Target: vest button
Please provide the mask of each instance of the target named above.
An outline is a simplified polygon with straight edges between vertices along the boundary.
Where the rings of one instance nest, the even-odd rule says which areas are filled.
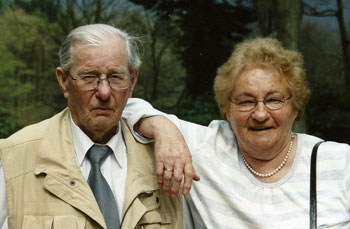
[[[73,179],[71,182],[70,180],[70,185],[73,186],[75,186],[75,181]]]

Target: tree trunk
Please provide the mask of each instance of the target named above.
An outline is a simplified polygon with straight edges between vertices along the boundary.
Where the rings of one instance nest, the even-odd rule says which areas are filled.
[[[261,33],[264,36],[271,36],[276,38],[281,41],[284,47],[291,49],[297,50],[299,41],[299,33],[302,16],[303,8],[303,4],[302,0],[254,0],[258,15],[258,17]]]
[[[343,9],[343,5],[342,0],[337,0],[337,9],[336,16],[338,23],[342,48],[343,59],[344,63],[344,79],[346,87],[350,89],[350,42],[347,37],[346,30],[346,28],[344,20]]]

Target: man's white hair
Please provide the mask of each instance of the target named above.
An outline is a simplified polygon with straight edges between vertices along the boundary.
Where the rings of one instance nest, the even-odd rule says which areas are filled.
[[[109,37],[118,36],[122,38],[126,43],[128,58],[128,67],[131,72],[135,69],[138,69],[141,63],[139,50],[137,44],[139,42],[140,42],[138,38],[131,36],[126,32],[112,26],[104,24],[90,24],[88,25],[80,26],[70,32],[63,42],[59,50],[60,66],[67,72],[72,63],[72,59],[73,47],[75,43],[81,42],[88,45],[99,45]]]

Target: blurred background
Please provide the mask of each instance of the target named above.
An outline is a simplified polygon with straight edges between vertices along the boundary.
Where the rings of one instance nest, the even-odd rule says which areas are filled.
[[[40,121],[60,111],[67,105],[56,81],[55,68],[59,65],[58,50],[63,39],[72,28],[89,23],[104,23],[116,25],[141,39],[142,63],[139,80],[135,90],[134,97],[142,98],[152,103],[154,107],[166,112],[175,114],[183,119],[206,125],[213,119],[222,119],[215,102],[212,87],[217,68],[227,60],[236,44],[244,39],[260,36],[269,36],[279,39],[285,47],[297,50],[303,53],[309,83],[312,93],[309,103],[301,121],[296,125],[295,130],[315,135],[325,139],[350,143],[350,0],[128,0],[0,0],[0,137],[4,138],[26,125]]]

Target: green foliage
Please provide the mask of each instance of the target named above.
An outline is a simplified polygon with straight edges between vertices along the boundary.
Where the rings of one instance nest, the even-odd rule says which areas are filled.
[[[220,114],[219,110],[215,101],[213,93],[205,93],[202,95],[198,96],[195,100],[187,98],[185,98],[182,106],[174,106],[168,107],[161,104],[154,104],[154,106],[163,111],[167,113],[174,114],[180,118],[188,121],[204,125],[208,125],[212,120],[224,119]]]
[[[13,6],[14,5],[17,7],[21,8],[26,12],[30,14],[35,14],[43,18],[47,18],[49,21],[53,22],[57,21],[59,13],[59,9],[58,11],[60,5],[59,1],[53,0],[30,0],[32,1],[24,0],[14,0]]]
[[[51,86],[53,81],[57,85],[54,70],[57,62],[56,48],[46,31],[51,27],[45,20],[39,17],[26,14],[23,10],[13,10],[9,9],[0,16],[0,29],[1,33],[0,42],[0,60],[1,64],[0,69],[0,105],[7,108],[13,115],[16,119],[21,120],[25,125],[39,120],[50,115],[55,112],[56,96],[60,95],[58,87],[56,86],[56,90],[52,90]],[[49,88],[50,92],[46,93]],[[48,113],[43,112],[48,111]]]
[[[101,0],[95,1],[67,0],[14,0],[13,6],[21,8],[27,13],[32,15],[34,14],[46,19],[51,23],[57,23],[61,30],[55,32],[62,32],[64,36],[69,33],[72,29],[84,24],[101,23],[109,23],[118,17],[120,13],[125,11],[130,5],[126,0]]]
[[[7,109],[0,107],[0,138],[5,138],[7,137],[22,127],[22,125],[14,120],[13,116],[12,115]]]
[[[158,96],[145,97],[157,107],[167,112],[173,113],[184,119],[203,124],[208,124],[212,119],[220,117],[212,92],[213,80],[216,74],[217,67],[224,63],[231,53],[232,48],[235,43],[242,40],[245,35],[249,33],[248,24],[255,20],[254,10],[249,1],[225,1],[203,0],[188,1],[184,0],[176,1],[144,1],[132,0],[132,2],[142,5],[146,9],[145,14],[153,15],[152,24],[146,24],[146,28],[151,28],[148,32],[151,43],[151,48],[146,50],[146,59],[141,70],[152,73],[148,76],[159,75],[159,81],[164,82],[152,87],[157,89]],[[163,54],[161,63],[154,65],[154,53],[156,57],[165,45],[170,45]],[[145,85],[146,91],[152,81],[147,81]],[[156,43],[156,49],[152,49],[154,43]]]
[[[186,97],[189,96],[193,98],[211,90],[217,67],[221,65],[229,57],[233,45],[237,42],[242,40],[244,35],[249,34],[248,24],[255,20],[254,10],[249,1],[231,1],[231,4],[226,1],[202,0],[186,1],[188,0],[171,1],[167,0],[157,1],[147,1],[131,0],[137,4],[142,4],[145,8],[150,10],[161,17],[165,21],[172,23],[176,23],[182,32],[177,36],[173,35],[171,39],[175,39],[177,43],[177,51],[181,58],[183,65],[187,72],[185,89]]]
[[[139,78],[134,93],[134,97],[141,97],[153,103],[160,104],[164,106],[175,106],[183,90],[186,72],[185,71],[180,60],[176,54],[176,50],[178,47],[172,38],[181,32],[177,26],[173,23],[169,23],[163,20],[158,16],[153,15],[147,11],[134,9],[122,14],[118,21],[118,25],[119,25],[130,33],[139,37],[142,42],[142,64],[139,73]]]
[[[4,12],[6,10],[7,10],[12,0],[0,0],[0,14]]]
[[[0,108],[0,114],[4,121],[1,121],[0,134],[5,137],[18,128],[17,120],[26,125],[53,115],[66,106],[66,102],[57,84],[55,69],[58,64],[58,50],[64,36],[73,28],[83,24],[100,22],[116,25],[137,36],[142,40],[143,60],[137,85],[133,96],[143,98],[151,102],[157,108],[166,112],[176,114],[180,118],[206,125],[213,119],[222,119],[214,99],[212,87],[217,67],[226,61],[234,44],[245,37],[254,36],[249,30],[255,26],[250,23],[256,19],[254,9],[249,0],[220,1],[210,0],[148,1],[132,0],[145,7],[133,7],[125,0],[116,1],[112,0],[91,1],[67,0],[0,0]],[[339,38],[332,28],[325,24],[319,24],[304,20],[300,36],[300,46],[305,59],[307,73],[313,93],[305,114],[309,133],[325,138],[349,143],[349,92],[344,89],[343,67]]]
[[[350,94],[345,87],[344,84],[339,84],[323,81],[321,82],[314,82],[312,86],[312,95],[307,109],[306,109],[308,128],[309,132],[326,140],[331,140],[341,142],[350,143],[350,98]]]
[[[308,133],[314,135],[318,136],[327,140],[331,140],[350,143],[350,93],[345,87],[344,83],[343,64],[340,46],[340,42],[339,38],[332,28],[326,26],[310,20],[305,20],[302,28],[301,37],[301,50],[304,55],[305,65],[309,83],[312,92],[310,100],[306,110],[306,118]]]
[[[330,83],[335,82],[340,83],[343,79],[342,65],[343,65],[340,45],[340,41],[338,36],[333,29],[322,24],[317,23],[310,20],[305,20],[301,29],[300,41],[300,50],[304,56],[305,67],[307,72],[308,79],[311,84],[318,81],[323,81],[331,79]]]
[[[232,48],[234,44],[242,40],[244,35],[249,31],[244,23],[249,23],[253,13],[248,8],[233,6],[226,3],[219,4],[214,1],[198,1],[196,8],[189,4],[185,9],[188,13],[180,16],[179,23],[185,36],[180,38],[179,43],[183,48],[181,55],[185,67],[188,71],[188,76],[186,82],[186,87],[188,94],[195,97],[202,94],[205,91],[211,91],[217,67],[224,63],[231,53]],[[243,13],[246,17],[240,17]],[[244,18],[244,22],[240,20]]]

